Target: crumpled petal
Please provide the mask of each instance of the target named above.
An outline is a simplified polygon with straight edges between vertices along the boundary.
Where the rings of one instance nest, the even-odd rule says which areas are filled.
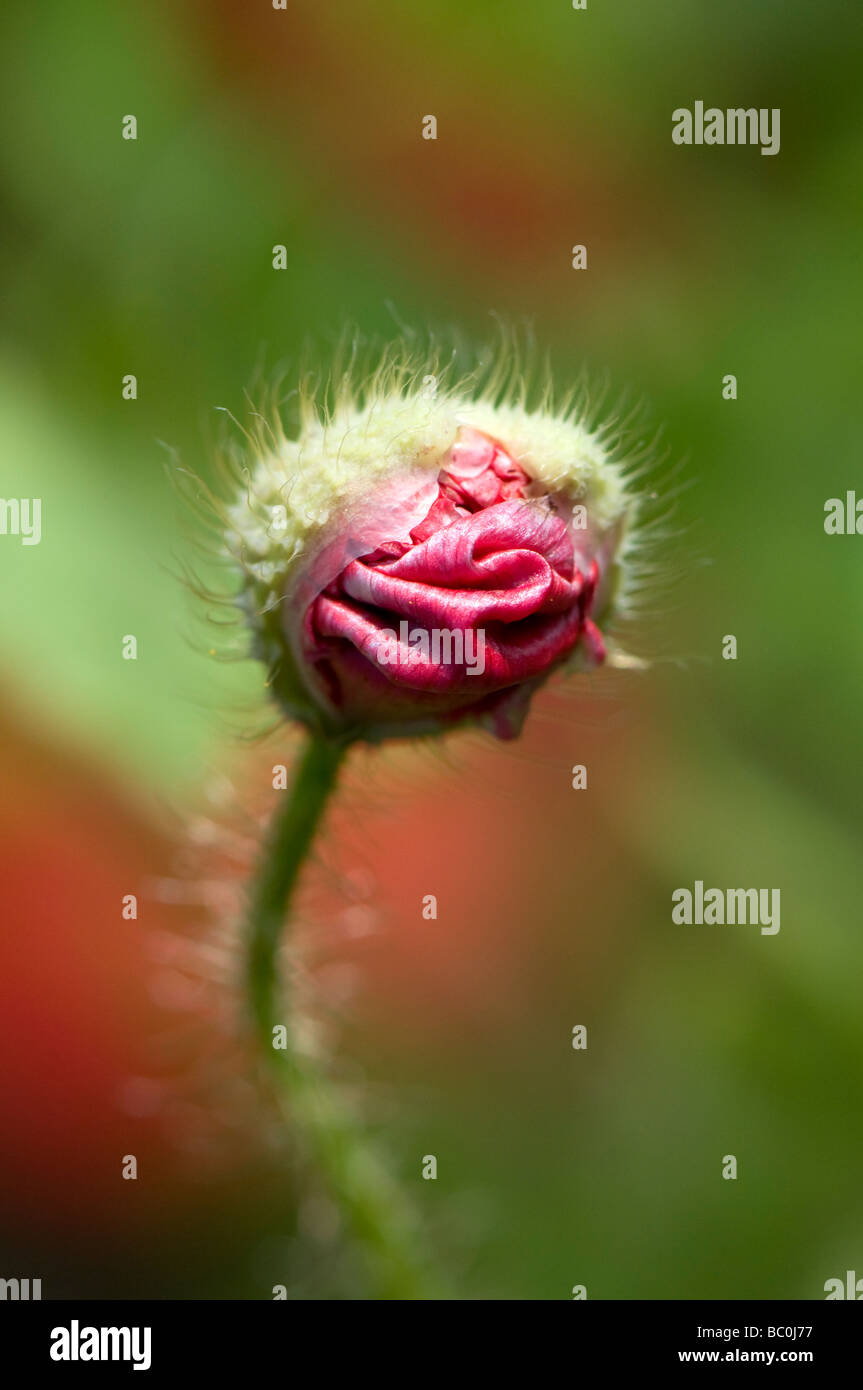
[[[464,626],[495,621],[516,622],[540,612],[564,612],[571,608],[581,590],[580,578],[574,581],[574,553],[565,525],[542,504],[510,501],[459,519],[393,560],[368,566],[361,559],[345,566],[339,584],[345,594],[358,601],[436,626]]]
[[[463,426],[452,449],[427,512],[405,536],[375,535],[373,548],[354,559],[344,551],[345,565],[305,606],[303,621],[304,654],[334,708],[360,723],[421,726],[426,721],[449,722],[469,714],[482,718],[500,738],[517,734],[534,690],[580,641],[586,658],[598,664],[605,656],[601,634],[588,616],[600,576],[595,560],[584,574],[578,566],[570,527],[547,499],[525,496],[531,479],[496,440]]]
[[[530,479],[518,463],[512,459],[502,446],[480,431],[469,427],[463,427],[451,451],[442,487],[446,495],[459,504],[474,509],[489,507],[511,498],[522,497]]]

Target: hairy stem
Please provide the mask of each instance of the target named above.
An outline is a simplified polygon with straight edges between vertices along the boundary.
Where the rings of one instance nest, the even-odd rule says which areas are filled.
[[[273,819],[250,892],[247,932],[246,978],[248,1001],[260,1050],[277,1083],[277,1099],[288,1123],[299,1130],[312,1158],[325,1177],[343,1219],[365,1257],[370,1280],[378,1299],[420,1299],[438,1296],[421,1253],[421,1239],[410,1204],[363,1137],[353,1114],[308,1052],[300,1049],[278,967],[278,951],[293,893],[347,751],[347,745],[311,734],[290,792]],[[285,1031],[277,1046],[274,1032],[281,1024]]]
[[[272,1028],[282,1020],[276,1017],[278,992],[278,949],[292,895],[305,859],[313,841],[347,749],[345,745],[312,734],[309,739],[291,791],[273,818],[251,890],[248,924],[247,984],[252,1014],[259,1039],[267,1050],[272,1049]]]

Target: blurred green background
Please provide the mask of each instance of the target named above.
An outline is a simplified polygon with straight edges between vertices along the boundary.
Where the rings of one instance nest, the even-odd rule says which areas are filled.
[[[323,869],[358,884],[380,929],[364,944],[345,936],[333,959],[354,972],[336,1051],[365,1095],[368,1119],[429,1222],[458,1298],[567,1298],[578,1283],[594,1298],[820,1298],[825,1280],[863,1266],[859,785],[863,607],[859,539],[824,535],[823,504],[858,483],[861,317],[859,12],[845,3],[598,3],[427,0],[423,5],[177,3],[119,7],[94,0],[86,6],[6,7],[0,26],[4,94],[0,496],[43,498],[42,544],[0,537],[5,1045],[17,1059],[4,1091],[9,1123],[0,1156],[9,1198],[0,1275],[45,1273],[45,1296],[268,1297],[272,1283],[289,1282],[294,1297],[363,1295],[317,1199],[236,1119],[227,1159],[189,1141],[244,1083],[234,1060],[208,1059],[206,1098],[179,1104],[170,1081],[174,1052],[151,1046],[166,1010],[184,1011],[169,916],[155,898],[136,924],[119,921],[118,898],[174,864],[178,821],[198,812],[214,771],[226,771],[263,814],[267,764],[236,737],[259,700],[260,671],[213,662],[190,639],[189,601],[175,575],[196,539],[165,474],[172,458],[209,477],[223,407],[242,417],[255,371],[295,363],[308,340],[321,361],[348,321],[370,336],[443,330],[486,341],[494,320],[530,323],[562,386],[585,365],[648,404],[674,458],[687,457],[675,525],[652,558],[677,581],[650,629],[658,657],[650,673],[568,699],[550,693],[512,750],[467,738],[440,755],[404,747],[359,761],[332,823]],[[782,929],[674,927],[669,895],[699,878],[711,885],[780,887]],[[700,99],[707,105],[781,108],[781,151],[673,145],[670,112]],[[134,1194],[118,1180],[120,1154],[147,1154]],[[422,922],[418,903],[430,891],[442,902],[438,923]],[[572,763],[589,765],[589,791],[570,790]],[[418,1179],[424,1153],[439,1156],[438,1183]],[[119,659],[124,634],[138,636],[138,662]],[[588,1051],[570,1049],[574,1024],[588,1025]],[[570,268],[572,244],[588,246],[588,270]],[[738,661],[720,659],[726,633],[738,637]],[[738,1156],[737,1182],[719,1176],[727,1153]],[[739,399],[722,400],[724,374],[737,375]],[[124,374],[138,377],[138,400],[121,398]],[[137,116],[138,140],[120,138],[124,115]],[[427,113],[439,121],[435,143],[419,137]],[[287,245],[287,270],[272,270],[275,243]]]

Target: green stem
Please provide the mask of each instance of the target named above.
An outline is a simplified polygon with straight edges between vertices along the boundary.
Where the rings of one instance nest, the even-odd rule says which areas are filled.
[[[326,1178],[343,1217],[364,1254],[376,1296],[385,1299],[420,1299],[438,1296],[421,1255],[421,1239],[411,1206],[362,1136],[351,1113],[325,1076],[317,1073],[313,1060],[295,1045],[295,1030],[286,1015],[277,961],[280,940],[294,889],[349,745],[312,734],[309,739],[290,794],[274,817],[251,889],[248,915],[246,978],[249,1004],[260,1049],[278,1083],[277,1096],[291,1125],[300,1129],[313,1158]],[[285,1046],[274,1046],[274,1029],[284,1024],[287,1040]]]
[[[263,1047],[272,1049],[272,1029],[280,1021],[275,1017],[278,979],[277,952],[293,891],[318,827],[348,746],[313,734],[309,740],[291,791],[273,819],[253,884],[250,905],[247,968],[248,995],[256,1030]]]

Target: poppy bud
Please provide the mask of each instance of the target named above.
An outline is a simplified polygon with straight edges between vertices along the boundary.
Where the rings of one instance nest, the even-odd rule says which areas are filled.
[[[231,507],[227,542],[243,573],[242,605],[254,632],[256,653],[269,667],[271,689],[287,713],[324,734],[369,739],[436,732],[466,721],[479,722],[503,739],[518,734],[533,693],[553,671],[598,666],[606,657],[605,625],[611,619],[634,502],[598,434],[574,420],[453,391],[406,387],[395,381],[335,407],[325,418],[308,409],[297,440],[281,437],[254,462],[243,501]]]

